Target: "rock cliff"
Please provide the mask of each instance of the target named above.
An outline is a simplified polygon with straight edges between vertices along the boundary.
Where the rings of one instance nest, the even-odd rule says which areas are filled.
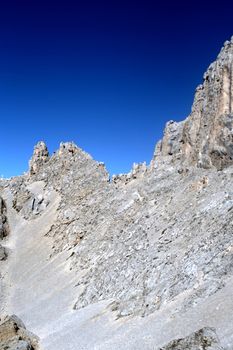
[[[4,248],[0,253],[2,272],[2,314],[17,314],[40,339],[41,346],[47,350],[80,349],[119,349],[233,349],[232,299],[233,277],[233,194],[232,189],[233,161],[232,123],[233,119],[232,84],[233,40],[225,43],[216,61],[210,65],[205,74],[203,83],[197,88],[191,113],[184,122],[169,121],[166,126],[163,139],[157,144],[151,164],[135,164],[129,174],[109,176],[104,164],[98,162],[72,142],[61,143],[59,150],[50,156],[45,143],[41,141],[36,145],[26,175],[0,181],[0,233]]]
[[[5,318],[0,324],[0,349],[9,350],[34,350],[38,349],[38,338],[33,334],[26,330],[26,328],[22,321],[16,316],[12,315]]]
[[[190,335],[183,339],[179,339],[171,341],[171,342],[159,350],[188,350],[186,349],[193,350],[205,350],[209,349],[214,350],[220,350],[224,349],[220,346],[219,341],[214,329],[206,327]]]
[[[211,64],[204,75],[204,80],[202,84],[197,87],[191,113],[184,122],[178,123],[171,121],[167,123],[163,140],[157,145],[154,157],[154,166],[157,162],[162,162],[166,160],[174,162],[178,161],[188,165],[192,165],[204,168],[216,167],[219,170],[232,163],[233,155],[232,143],[233,111],[233,77],[232,73],[233,55],[233,37],[230,41],[226,41],[215,62]]]

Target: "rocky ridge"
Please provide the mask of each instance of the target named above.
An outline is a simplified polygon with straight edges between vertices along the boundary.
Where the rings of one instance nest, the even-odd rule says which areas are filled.
[[[114,175],[111,179],[103,163],[97,162],[89,155],[73,143],[62,143],[58,151],[50,157],[45,142],[40,142],[35,146],[27,174],[0,182],[3,198],[8,192],[12,197],[12,206],[17,216],[21,217],[25,225],[33,223],[50,210],[53,192],[58,193],[60,200],[56,212],[56,217],[47,230],[43,232],[43,239],[53,242],[47,258],[48,263],[65,253],[67,274],[73,272],[72,286],[75,299],[66,307],[76,314],[97,303],[108,301],[106,312],[110,312],[116,322],[129,322],[136,317],[145,317],[167,312],[169,321],[188,314],[194,310],[198,316],[198,329],[217,323],[213,318],[203,325],[203,304],[229,289],[232,280],[233,264],[233,240],[232,236],[233,200],[232,184],[233,174],[233,116],[232,87],[233,39],[225,43],[216,61],[210,65],[205,74],[203,83],[197,88],[191,113],[185,121],[179,123],[172,121],[167,123],[163,139],[157,144],[151,164],[135,164],[130,174]],[[208,348],[206,344],[212,349],[221,349],[212,329],[204,329],[187,340],[174,341],[162,349]],[[1,218],[5,236],[8,231],[5,213],[6,207],[2,200]],[[225,349],[231,349],[233,342],[229,334],[221,336]],[[163,346],[169,339],[165,336],[155,348]],[[106,348],[102,345],[98,349],[119,348],[119,344]],[[133,342],[129,349],[136,349]],[[225,330],[217,327],[217,332]],[[144,349],[153,349],[148,346]]]

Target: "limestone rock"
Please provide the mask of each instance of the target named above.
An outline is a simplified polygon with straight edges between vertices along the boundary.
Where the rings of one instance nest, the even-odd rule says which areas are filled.
[[[233,87],[233,77],[232,73],[233,65],[233,37],[231,41],[227,41],[221,51],[216,61],[211,64],[204,75],[204,80],[202,84],[197,87],[191,113],[187,119],[183,122],[177,123],[172,121],[167,124],[163,138],[156,148],[152,163],[152,167],[156,167],[162,162],[169,162],[173,163],[177,161],[184,163],[188,165],[193,165],[204,168],[216,167],[217,169],[221,169],[233,163]]]
[[[26,341],[18,339],[14,339],[4,344],[5,343],[1,344],[0,342],[0,345],[4,348],[2,349],[13,350],[33,350],[32,346]]]
[[[43,141],[39,141],[34,148],[34,152],[32,157],[29,163],[29,171],[30,175],[32,175],[36,174],[43,165],[43,164],[47,162],[49,158],[49,153],[46,145]]]
[[[157,143],[151,163],[152,168],[155,167],[160,167],[164,164],[172,162],[173,163],[180,160],[182,156],[182,148],[183,140],[182,142],[183,132],[183,128],[184,122],[178,123],[172,120],[167,122],[164,133],[163,139]]]
[[[128,174],[124,174],[112,175],[112,182],[117,185],[126,185],[132,181],[133,180],[139,179],[143,177],[146,173],[148,169],[147,170],[146,162],[142,162],[144,163],[134,163],[132,169]]]
[[[209,325],[216,328],[223,344],[228,350],[233,347],[232,297],[233,275],[233,192],[232,188],[233,168],[231,161],[232,140],[231,135],[231,79],[232,41],[226,43],[218,58],[209,68],[202,84],[197,89],[191,115],[184,121],[179,123],[172,121],[167,123],[163,140],[158,143],[150,168],[144,164],[135,164],[129,173],[113,176],[111,181],[103,163],[98,162],[73,143],[62,143],[58,151],[48,158],[47,151],[35,151],[31,163],[31,176],[16,177],[0,183],[0,191],[7,202],[8,214],[5,203],[1,201],[3,226],[9,219],[12,224],[7,247],[12,250],[6,262],[1,262],[4,282],[8,285],[9,299],[3,306],[10,305],[17,314],[24,315],[27,322],[42,334],[45,350],[76,349],[90,349],[113,350],[156,349],[178,335],[185,338],[171,342],[165,349],[191,349],[204,348],[221,349],[213,329],[202,328]],[[186,338],[187,331],[196,333]],[[8,240],[4,233],[1,238]]]
[[[73,155],[78,151],[78,147],[72,142],[64,142],[66,143],[61,142],[60,144],[60,148],[59,149],[58,154],[61,156],[65,154]]]
[[[162,350],[225,350],[220,345],[219,340],[216,334],[215,328],[205,327],[188,336],[184,338],[171,341],[170,343],[159,349]]]
[[[15,194],[12,204],[13,208],[18,212],[20,212],[24,207],[26,202],[27,203],[30,199],[31,201],[31,195],[30,191],[29,191],[25,188],[21,189],[18,189],[18,190]]]
[[[7,211],[5,202],[0,196],[0,239],[2,239],[8,235],[9,231],[9,227],[6,214]]]
[[[7,257],[6,249],[0,244],[0,260],[5,260]]]
[[[0,325],[0,349],[19,350],[34,350],[39,349],[39,339],[35,335],[28,331],[27,331],[25,326],[21,320],[17,316],[13,315],[11,316],[7,316]]]

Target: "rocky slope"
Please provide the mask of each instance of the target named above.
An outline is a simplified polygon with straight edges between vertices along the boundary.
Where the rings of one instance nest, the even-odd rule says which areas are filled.
[[[29,171],[25,175],[0,182],[1,206],[0,234],[3,241],[2,266],[2,314],[17,314],[40,339],[42,348],[47,349],[186,349],[222,349],[233,349],[233,324],[230,310],[233,306],[232,296],[233,278],[233,194],[232,190],[233,168],[233,115],[232,86],[233,40],[225,43],[216,61],[211,64],[204,76],[203,84],[197,88],[191,113],[185,121],[178,123],[171,121],[166,126],[163,139],[157,144],[151,164],[134,164],[132,171],[128,174],[113,176],[111,180],[103,163],[97,162],[73,143],[62,143],[58,151],[50,156],[44,141],[37,144],[29,164]],[[213,329],[204,327],[214,327],[219,337],[218,341]]]

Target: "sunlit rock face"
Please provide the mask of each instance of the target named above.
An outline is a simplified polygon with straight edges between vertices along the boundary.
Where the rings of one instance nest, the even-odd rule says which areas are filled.
[[[191,113],[183,122],[170,121],[166,125],[163,139],[157,144],[150,166],[145,163],[134,164],[130,172],[110,177],[103,163],[95,161],[91,156],[72,142],[61,143],[59,149],[50,156],[44,142],[40,142],[35,146],[28,172],[22,176],[0,181],[0,269],[0,308],[2,316],[16,314],[24,321],[27,327],[40,337],[40,343],[43,350],[81,350],[193,349],[224,349],[229,350],[233,348],[233,297],[233,198],[232,183],[233,175],[232,152],[232,83],[231,68],[233,61],[233,42],[226,42],[217,59],[208,69],[204,76],[204,83],[197,88]]]
[[[33,155],[29,163],[29,171],[30,175],[36,174],[43,165],[44,163],[48,161],[49,157],[49,153],[46,145],[42,140],[35,145]]]
[[[211,64],[204,75],[204,80],[202,84],[197,87],[191,113],[185,121],[180,123],[172,122],[167,123],[163,139],[158,145],[155,152],[153,165],[155,166],[166,161],[172,163],[178,161],[185,165],[192,165],[204,168],[216,167],[217,169],[221,169],[233,163],[233,148],[232,144],[233,138],[233,76],[232,72],[233,58],[233,37],[231,41],[227,41],[222,49],[215,62]]]

